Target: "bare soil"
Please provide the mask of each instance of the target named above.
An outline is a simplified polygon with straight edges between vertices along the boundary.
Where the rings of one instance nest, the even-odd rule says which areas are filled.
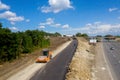
[[[3,64],[0,65],[0,80],[5,80],[9,77],[22,69],[35,62],[35,59],[40,55],[41,49],[39,50],[37,50],[33,52],[30,54],[28,54],[21,56],[22,57],[11,62],[7,62]],[[50,50],[54,50],[55,49],[62,44],[69,40],[68,38],[58,37],[51,37],[50,40],[51,45],[50,46]]]
[[[116,41],[120,42],[120,38],[116,38]]]
[[[78,40],[78,46],[74,56],[73,57],[73,58],[70,64],[68,73],[66,75],[66,80],[91,80],[92,76],[91,71],[94,59],[94,53],[93,55],[94,49],[94,47],[92,47],[89,45],[87,40],[81,37],[82,38],[77,38]]]

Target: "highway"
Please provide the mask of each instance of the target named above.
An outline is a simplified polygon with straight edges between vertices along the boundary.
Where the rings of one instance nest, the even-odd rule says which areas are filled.
[[[65,75],[67,71],[69,64],[76,49],[78,44],[77,40],[73,40],[69,46],[67,47],[55,57],[42,68],[36,72],[32,78],[29,80],[65,80]]]
[[[104,52],[106,60],[110,69],[110,73],[111,73],[112,80],[120,80],[120,42],[112,41],[105,41],[104,43],[103,41]],[[112,47],[115,49],[111,50],[111,48]]]

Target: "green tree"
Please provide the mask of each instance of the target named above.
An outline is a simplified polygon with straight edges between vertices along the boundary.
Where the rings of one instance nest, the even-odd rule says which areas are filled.
[[[22,47],[23,45],[23,53],[28,53],[32,51],[32,47],[33,47],[32,43],[32,39],[31,36],[29,36],[25,34],[23,36]]]
[[[7,28],[2,28],[2,24],[0,22],[0,62],[9,61],[13,60],[20,57],[21,53],[26,53],[26,54],[31,52],[32,50],[33,52],[34,47],[42,48],[44,47],[48,47],[50,45],[50,41],[48,37],[47,39],[46,36],[51,35],[52,35],[54,34],[43,32],[45,31],[33,30],[28,30],[24,32],[10,32],[12,31]]]
[[[85,33],[80,36],[84,37],[88,37],[89,36]]]
[[[57,36],[61,36],[61,34],[57,32],[55,32],[54,35]]]
[[[85,33],[81,34],[82,33],[76,33],[76,36],[79,37],[87,37],[89,36]]]
[[[0,30],[2,27],[2,23],[0,23]]]
[[[77,38],[78,37],[81,37],[81,33],[76,33]]]

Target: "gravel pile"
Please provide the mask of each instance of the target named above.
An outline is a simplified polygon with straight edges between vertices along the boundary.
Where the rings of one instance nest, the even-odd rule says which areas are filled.
[[[91,72],[92,62],[94,59],[94,55],[91,53],[90,46],[87,41],[86,39],[82,38],[77,38],[78,40],[78,46],[74,56],[73,57],[73,58],[69,67],[68,73],[66,75],[66,80],[91,80]]]

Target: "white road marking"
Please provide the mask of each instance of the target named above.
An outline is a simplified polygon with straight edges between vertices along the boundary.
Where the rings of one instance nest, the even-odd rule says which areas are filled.
[[[110,76],[111,78],[111,80],[114,80],[111,72],[106,59],[104,51],[103,50],[103,55],[105,62],[107,65],[106,65]],[[103,43],[102,45],[102,50],[103,48]]]
[[[105,67],[101,67],[102,70],[106,70],[106,68]]]

